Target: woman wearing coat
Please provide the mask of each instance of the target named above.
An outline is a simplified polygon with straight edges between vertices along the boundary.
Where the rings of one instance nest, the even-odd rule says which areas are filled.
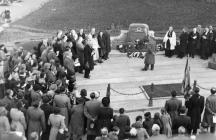
[[[164,134],[168,137],[171,137],[172,135],[172,128],[171,130],[172,126],[172,122],[170,116],[166,111],[165,108],[162,108],[161,111],[161,117],[160,118],[162,122],[163,127],[162,134]]]
[[[97,128],[97,129],[99,133],[101,129],[105,127],[109,130],[107,131],[110,131],[112,127],[112,123],[111,121],[113,117],[113,109],[109,107],[110,101],[111,100],[107,97],[104,97],[102,100],[102,108],[101,106],[98,112]]]
[[[69,119],[68,108],[72,107],[71,106],[70,101],[70,99],[66,94],[66,90],[64,86],[61,86],[60,89],[59,93],[60,91],[60,93],[54,96],[53,105],[55,107],[61,108],[60,109],[60,114],[65,117],[65,124],[67,128],[68,126]]]
[[[11,122],[11,126],[16,126],[16,131],[22,132],[23,136],[25,136],[25,131],[27,127],[25,118],[24,114],[21,110],[22,106],[23,105],[21,101],[18,101],[16,107],[17,108],[12,108],[10,111],[10,117],[12,121]]]
[[[44,131],[46,126],[45,119],[44,111],[40,109],[40,102],[39,100],[32,102],[32,106],[31,106],[28,108],[26,117],[28,128],[28,140],[31,136],[32,131],[33,132],[37,132],[39,135],[39,140],[40,140],[40,133],[41,135],[42,131]]]
[[[173,27],[171,26],[170,25],[169,29],[164,37],[163,41],[165,44],[165,56],[170,57],[172,57],[173,56],[176,44],[176,35],[174,31],[173,32]]]
[[[60,108],[56,107],[54,108],[54,112],[52,115],[51,113],[48,120],[48,124],[51,125],[50,136],[49,135],[49,140],[56,140],[57,135],[60,129],[61,130],[66,130],[67,132],[67,129],[65,125],[65,120],[64,122],[65,117],[60,114],[61,110]]]
[[[10,125],[9,121],[7,117],[7,109],[6,111],[5,107],[1,106],[3,107],[0,107],[0,132],[9,132],[10,130]]]

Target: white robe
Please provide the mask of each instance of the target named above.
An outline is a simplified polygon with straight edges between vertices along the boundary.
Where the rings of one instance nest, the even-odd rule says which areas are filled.
[[[172,37],[168,37],[168,32],[170,31],[167,31],[166,35],[164,37],[163,42],[165,42],[165,49],[166,47],[166,43],[169,38],[170,42],[170,50],[175,50],[176,42],[176,34],[173,30],[172,35]]]
[[[92,45],[93,50],[94,48],[94,53],[93,57],[94,61],[100,60],[99,59],[99,53],[98,48],[100,47],[98,43],[98,41],[96,37],[94,39],[90,33],[91,38],[90,36],[90,41]]]

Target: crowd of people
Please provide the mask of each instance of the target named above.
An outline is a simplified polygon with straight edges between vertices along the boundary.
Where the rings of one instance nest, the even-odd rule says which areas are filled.
[[[92,28],[89,34],[85,34],[82,28],[78,33],[74,30],[64,33],[60,30],[56,33],[58,34],[51,39],[45,39],[32,49],[32,52],[28,51],[22,47],[15,48],[9,52],[5,45],[0,45],[0,58],[1,62],[0,83],[0,105],[2,110],[0,111],[2,115],[4,124],[0,123],[0,127],[6,127],[1,129],[2,130],[15,130],[21,131],[23,135],[30,139],[32,131],[36,131],[39,136],[42,131],[46,134],[49,130],[45,131],[46,124],[49,117],[46,113],[50,112],[50,108],[49,104],[52,99],[52,105],[58,108],[52,111],[55,115],[52,117],[50,116],[49,124],[55,126],[59,125],[68,127],[69,119],[68,111],[74,101],[76,89],[76,73],[84,74],[84,78],[90,78],[90,73],[98,63],[102,63],[109,58],[109,53],[111,49],[109,31],[107,30],[103,32],[101,31],[97,34],[94,27]],[[10,123],[10,127],[8,127],[5,115],[6,113]],[[53,133],[59,132],[53,129],[51,131],[53,137],[50,137],[51,140],[54,139]],[[65,120],[63,117],[58,118],[59,111],[65,116]],[[56,118],[59,122],[60,118],[66,123],[55,122]],[[40,106],[42,99],[44,104]],[[53,112],[57,111],[57,113]]]
[[[171,26],[164,37],[163,41],[165,44],[165,55],[168,57],[172,57],[176,52],[177,56],[177,57],[182,58],[187,55],[188,55],[193,58],[194,58],[195,55],[199,55],[201,58],[202,59],[206,60],[207,59],[214,53],[216,53],[216,32],[213,28],[213,26],[211,26],[203,28],[202,27],[201,25],[196,26],[198,27],[193,28],[193,29],[190,33],[187,28],[183,28],[181,35],[180,33],[179,41],[180,42],[176,43],[176,34]]]
[[[190,95],[185,98],[185,105],[176,96],[176,91],[171,92],[172,98],[166,102],[160,112],[155,112],[152,118],[151,112],[145,112],[144,117],[140,115],[136,117],[135,123],[131,123],[131,119],[125,113],[124,107],[119,109],[119,115],[114,115],[114,111],[110,104],[110,98],[107,96],[99,100],[100,93],[96,92],[90,93],[90,100],[87,96],[87,90],[81,89],[79,98],[77,95],[76,78],[76,72],[83,73],[85,70],[84,78],[90,78],[90,71],[94,69],[94,65],[101,63],[109,58],[109,53],[111,49],[109,30],[96,34],[95,28],[92,28],[89,34],[85,34],[82,28],[77,35],[75,30],[64,33],[60,29],[52,39],[48,40],[44,40],[30,52],[20,47],[11,51],[9,56],[6,56],[8,50],[4,45],[0,45],[0,58],[1,62],[4,66],[4,75],[0,75],[0,139],[3,140],[79,140],[129,140],[162,139],[181,137],[179,138],[185,138],[203,133],[215,133],[216,113],[216,88],[211,89],[211,95],[205,98],[199,94],[199,88],[194,87]],[[171,26],[164,39],[167,50],[166,55],[170,57],[173,55],[172,49],[175,45],[173,39],[175,34]],[[146,71],[150,64],[152,69],[154,69],[154,65],[146,62]],[[149,50],[149,55],[154,55],[154,50]],[[204,38],[200,42],[202,47]],[[198,32],[196,37],[191,38],[198,39]],[[180,36],[180,46],[182,40]],[[191,34],[196,31],[195,28]],[[205,54],[209,56],[210,52]],[[208,31],[209,35],[212,32]]]
[[[206,102],[204,105],[205,98],[199,94],[199,88],[195,87],[191,92],[190,97],[188,95],[183,106],[182,100],[178,100],[176,91],[171,92],[172,98],[166,101],[164,106],[161,110],[161,112],[155,112],[152,118],[151,112],[144,112],[144,119],[142,115],[137,115],[135,122],[131,124],[131,120],[129,116],[125,114],[125,109],[120,107],[118,115],[114,115],[114,111],[110,104],[110,98],[107,96],[99,100],[100,93],[96,92],[90,93],[90,99],[86,97],[88,92],[83,88],[80,92],[80,97],[74,97],[62,83],[55,86],[52,84],[47,92],[42,91],[43,89],[40,84],[30,85],[29,83],[24,89],[24,91],[20,91],[16,94],[13,90],[9,89],[6,92],[6,96],[0,100],[0,136],[1,140],[66,140],[131,140],[141,140],[150,139],[151,140],[174,138],[184,139],[189,138],[200,137],[201,135],[214,137],[215,129],[215,122],[214,118],[216,114],[216,88],[211,89],[211,95],[206,98]],[[204,113],[202,118],[203,111]]]

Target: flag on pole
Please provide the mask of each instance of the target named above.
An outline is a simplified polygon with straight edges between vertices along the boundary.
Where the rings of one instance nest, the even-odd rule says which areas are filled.
[[[189,62],[189,58],[187,55],[187,58],[184,72],[184,76],[182,84],[182,93],[186,94],[187,93],[188,93],[191,87],[190,84],[190,67]]]

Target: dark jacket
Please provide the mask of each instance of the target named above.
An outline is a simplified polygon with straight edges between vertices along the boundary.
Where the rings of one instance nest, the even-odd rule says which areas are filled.
[[[97,122],[98,132],[100,132],[100,130],[104,127],[105,127],[109,130],[107,131],[111,131],[112,125],[111,119],[113,118],[113,109],[109,107],[100,107],[99,111],[98,112],[98,118]]]
[[[189,34],[186,32],[182,32],[179,38],[180,38],[180,46],[179,51],[183,53],[186,53],[186,51],[188,44],[188,40]]]
[[[66,68],[68,76],[69,75],[74,75],[75,73],[75,69],[74,62],[71,58],[65,57],[63,63],[65,68]]]
[[[124,137],[126,127],[129,127],[130,125],[130,120],[129,116],[122,114],[120,114],[117,118],[114,125],[119,127],[120,131],[118,137],[119,135],[119,140],[122,140]]]
[[[45,133],[44,131],[41,137],[41,140],[48,140],[49,138],[49,137],[51,126],[49,125],[48,124],[49,115],[53,113],[53,106],[52,106],[48,104],[42,104],[40,108],[44,111],[45,117],[46,129]]]
[[[97,38],[98,39],[98,43],[101,49],[101,53],[102,57],[106,52],[106,50],[105,41],[106,41],[103,35],[102,34],[102,38],[99,34]]]
[[[111,45],[110,34],[106,31],[105,33],[104,31],[103,37],[104,35],[105,43],[106,51],[109,52],[111,51]]]
[[[176,116],[178,116],[178,112],[182,105],[182,101],[174,97],[175,98],[172,98],[166,101],[165,106],[166,111],[168,112],[170,116],[172,121],[173,121]]]
[[[88,45],[86,45],[84,49],[84,66],[89,69],[92,70],[94,69],[94,65],[93,54],[92,56],[93,49]]]
[[[143,128],[145,128],[149,136],[152,136],[152,129],[153,123],[154,125],[153,119],[149,118],[151,119],[146,119],[143,123]]]
[[[191,128],[191,118],[188,116],[184,115],[180,115],[176,117],[173,121],[172,130],[173,134],[178,134],[178,128],[181,126],[183,126],[186,130],[188,134]]]
[[[199,127],[199,126],[201,119],[201,115],[203,111],[204,107],[204,97],[199,95],[200,94],[195,94],[188,100],[190,101],[186,102],[186,106],[188,109],[188,116],[192,117],[191,118],[191,128],[194,129],[198,129]]]
[[[200,37],[198,32],[194,33],[192,31],[189,35],[189,39],[188,52],[191,53],[195,53],[195,51],[197,48],[197,46],[199,38]],[[197,38],[192,38],[195,37]]]

